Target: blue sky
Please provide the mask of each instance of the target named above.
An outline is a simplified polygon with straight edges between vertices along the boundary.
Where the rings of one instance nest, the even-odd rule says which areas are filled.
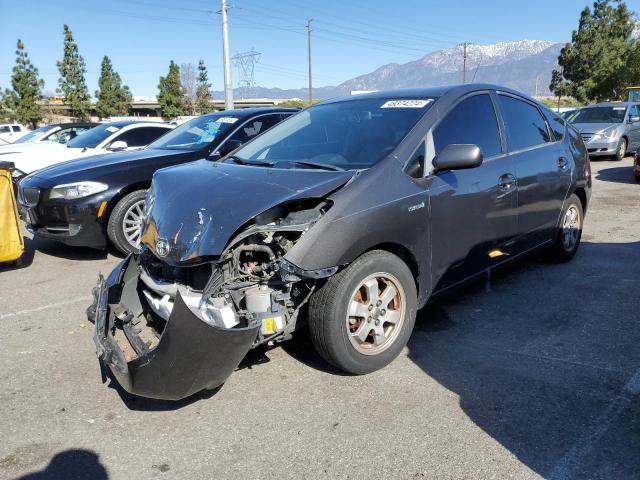
[[[466,41],[483,44],[525,39],[540,39],[564,42],[569,40],[581,10],[588,2],[584,0],[495,0],[491,1],[453,0],[314,0],[229,0],[230,40],[232,54],[254,48],[262,54],[255,70],[256,84],[268,87],[294,88],[306,86],[306,18],[313,18],[314,86],[333,85],[391,62],[403,63],[420,57],[426,53]],[[110,56],[115,67],[135,95],[156,95],[159,76],[167,73],[169,59],[181,63],[205,61],[215,91],[222,88],[222,57],[219,0],[20,0],[0,0],[0,87],[8,88],[15,55],[16,38],[22,38],[33,62],[46,82],[44,91],[55,92],[58,76],[56,61],[62,57],[62,24],[69,24],[87,64],[87,81],[92,95],[96,88],[101,58],[106,54]],[[630,8],[640,11],[640,0],[627,1]],[[234,86],[239,76],[234,68]]]

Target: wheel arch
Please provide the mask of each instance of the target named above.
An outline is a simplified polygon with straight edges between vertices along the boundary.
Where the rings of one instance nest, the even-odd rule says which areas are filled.
[[[587,205],[588,203],[586,191],[583,187],[577,187],[574,191],[573,193],[580,199],[582,205],[583,213],[586,213],[587,209]]]
[[[116,195],[109,200],[106,207],[105,212],[102,217],[104,228],[107,225],[113,210],[120,200],[130,193],[139,190],[145,190],[149,189],[151,185],[151,181],[141,181],[126,186],[119,190]]]
[[[425,289],[425,279],[422,278],[420,274],[420,266],[418,261],[414,254],[405,246],[401,244],[392,242],[384,242],[372,246],[361,253],[357,258],[370,251],[381,250],[388,252],[397,256],[405,263],[413,275],[418,296],[418,303],[421,307],[426,300],[423,298]]]

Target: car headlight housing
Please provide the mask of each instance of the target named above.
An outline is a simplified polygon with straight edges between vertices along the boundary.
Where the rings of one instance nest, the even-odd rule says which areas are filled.
[[[71,200],[81,198],[98,193],[102,192],[108,189],[108,185],[97,182],[86,181],[84,182],[80,182],[58,185],[53,188],[50,193],[49,198],[53,199],[58,198]]]
[[[617,127],[613,126],[605,129],[597,133],[595,136],[599,138],[613,138],[616,136],[617,132]]]

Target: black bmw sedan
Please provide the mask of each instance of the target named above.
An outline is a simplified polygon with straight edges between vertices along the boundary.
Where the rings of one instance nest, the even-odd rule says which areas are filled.
[[[100,279],[90,317],[96,320],[95,341],[101,359],[127,391],[150,397],[176,399],[222,384],[251,347],[289,339],[293,331],[308,323],[312,343],[325,360],[348,373],[364,374],[385,366],[399,354],[410,337],[418,309],[435,296],[535,250],[545,249],[554,261],[569,261],[578,251],[585,212],[590,205],[591,175],[587,152],[578,132],[541,104],[511,89],[490,85],[467,85],[377,93],[327,101],[302,111],[217,162],[202,161],[158,171],[148,192],[140,253],[124,259],[106,280]]]
[[[273,108],[253,108],[212,113],[190,120],[155,141],[142,151],[120,152],[70,161],[40,170],[24,178],[18,187],[18,198],[27,228],[36,235],[76,246],[105,248],[108,238],[120,252],[129,253],[139,248],[140,227],[146,191],[156,170],[202,158],[217,160],[231,151],[297,111],[293,109]]]

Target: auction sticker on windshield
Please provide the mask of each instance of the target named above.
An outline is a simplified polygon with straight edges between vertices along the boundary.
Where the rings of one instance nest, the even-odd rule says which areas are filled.
[[[432,99],[420,100],[398,100],[388,101],[383,104],[380,108],[422,108],[427,105],[433,101]]]
[[[235,123],[238,119],[233,117],[221,117],[216,120],[217,123],[226,123],[231,124]]]

